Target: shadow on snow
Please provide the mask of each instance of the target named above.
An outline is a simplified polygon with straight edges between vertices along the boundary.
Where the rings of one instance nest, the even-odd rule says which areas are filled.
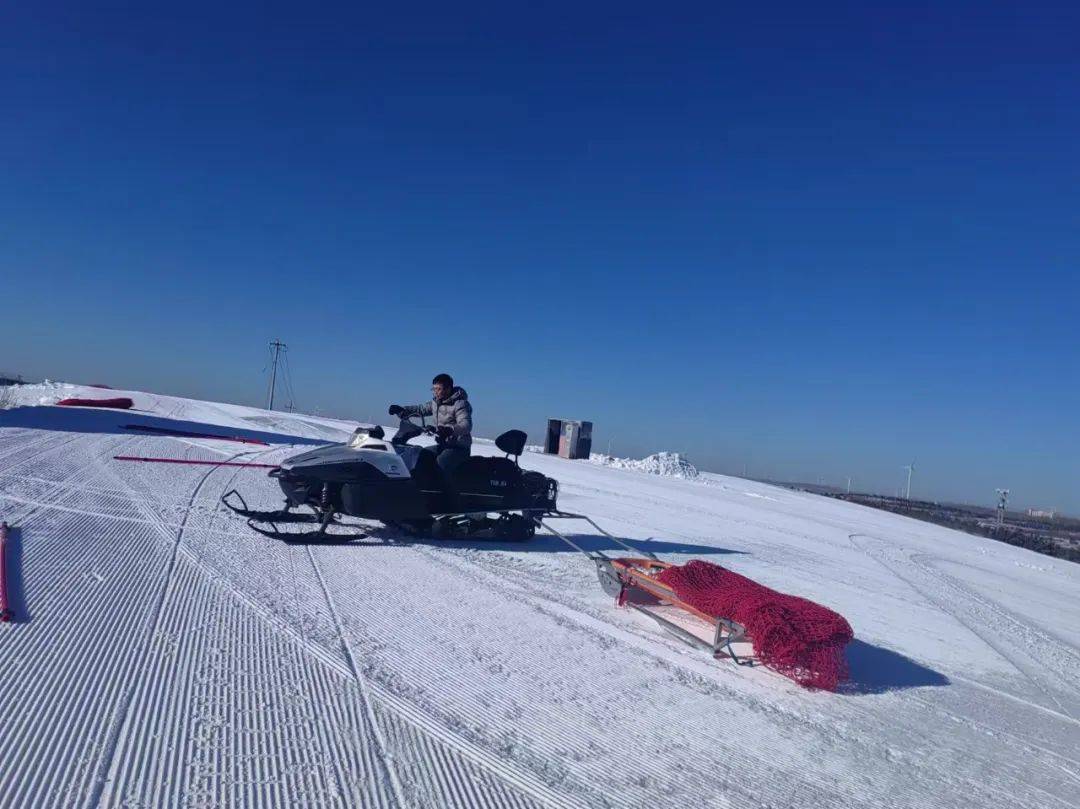
[[[3,549],[6,555],[6,575],[8,606],[11,612],[11,622],[16,623],[26,623],[30,621],[30,614],[24,590],[23,561],[21,529],[17,527],[9,527],[6,542]]]
[[[892,650],[855,639],[847,646],[847,656],[850,672],[850,681],[840,689],[840,693],[859,695],[878,694],[911,688],[949,685],[951,681],[944,675]]]
[[[218,435],[224,438],[240,438],[272,444],[323,445],[333,442],[327,440],[213,424],[171,419],[133,411],[51,406],[30,406],[11,409],[0,413],[0,426],[85,433],[108,433],[124,435],[153,435],[153,430],[167,430]],[[128,429],[128,425],[146,430]],[[159,437],[171,437],[163,434]]]
[[[271,538],[290,544],[340,544],[362,547],[372,545],[422,545],[455,549],[552,553],[578,553],[556,537],[540,533],[531,539],[515,541],[479,536],[455,538],[435,538],[409,534],[390,527],[364,525],[372,541],[349,541],[347,537],[334,536],[333,531],[323,538],[305,537],[298,532],[293,538],[286,532]],[[628,544],[642,551],[657,554],[679,554],[699,556],[741,554],[745,552],[719,547],[649,538],[628,540]],[[610,539],[600,535],[567,533],[572,540],[586,550],[592,552],[598,551],[610,556],[625,557],[632,555],[629,551]],[[352,523],[341,523],[342,528],[354,527]]]

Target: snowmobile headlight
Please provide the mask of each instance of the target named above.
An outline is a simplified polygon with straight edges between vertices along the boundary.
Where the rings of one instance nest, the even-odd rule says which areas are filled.
[[[383,438],[384,432],[380,426],[363,426],[355,429],[347,445],[351,448],[359,448],[368,438]]]

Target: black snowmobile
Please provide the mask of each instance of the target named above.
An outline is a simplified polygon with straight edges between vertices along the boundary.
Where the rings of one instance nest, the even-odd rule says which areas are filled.
[[[432,430],[403,419],[393,439],[385,442],[383,429],[377,426],[358,428],[346,444],[322,447],[290,458],[268,474],[279,482],[287,500],[284,508],[276,511],[252,511],[235,489],[223,495],[222,502],[233,511],[249,518],[249,526],[265,535],[283,539],[321,538],[341,541],[366,536],[362,533],[343,535],[326,531],[339,514],[378,521],[416,534],[442,538],[462,537],[488,531],[501,540],[526,540],[534,535],[538,518],[556,510],[558,482],[535,471],[521,470],[518,461],[528,436],[518,429],[502,433],[494,442],[505,457],[471,456],[445,477],[433,453],[408,441]],[[318,523],[318,530],[305,533],[281,532],[277,523]],[[313,514],[292,511],[299,506],[309,506]],[[229,502],[234,497],[240,505]]]

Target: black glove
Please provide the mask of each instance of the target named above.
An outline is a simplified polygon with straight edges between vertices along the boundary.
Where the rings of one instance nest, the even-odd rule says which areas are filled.
[[[437,427],[435,432],[437,441],[443,443],[450,439],[453,435],[453,430],[452,426],[442,425]]]
[[[395,404],[391,404],[388,410],[388,415],[395,416],[404,413],[404,409],[402,406]]]

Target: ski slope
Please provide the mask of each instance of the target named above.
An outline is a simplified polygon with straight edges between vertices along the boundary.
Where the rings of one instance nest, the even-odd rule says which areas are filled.
[[[711,660],[602,594],[590,561],[548,536],[518,545],[482,540],[425,543],[378,531],[370,540],[344,545],[287,544],[260,536],[217,504],[222,493],[237,486],[255,507],[279,506],[278,486],[259,469],[124,463],[115,454],[275,463],[320,441],[345,439],[353,423],[147,394],[50,385],[15,388],[21,407],[0,412],[0,516],[15,527],[9,552],[19,621],[0,627],[0,807],[82,806],[648,807],[1075,807],[1080,805],[1080,566],[852,504],[715,474],[686,480],[527,453],[521,463],[561,480],[561,507],[590,515],[608,530],[679,564],[698,557],[731,567],[771,587],[815,599],[847,616],[857,634],[848,652],[854,680],[839,694],[809,692],[770,672]],[[269,441],[267,446],[139,434],[123,429],[132,419],[229,430]],[[131,395],[139,412],[118,413],[46,406],[64,396]],[[607,539],[586,534],[584,545],[618,553]]]

